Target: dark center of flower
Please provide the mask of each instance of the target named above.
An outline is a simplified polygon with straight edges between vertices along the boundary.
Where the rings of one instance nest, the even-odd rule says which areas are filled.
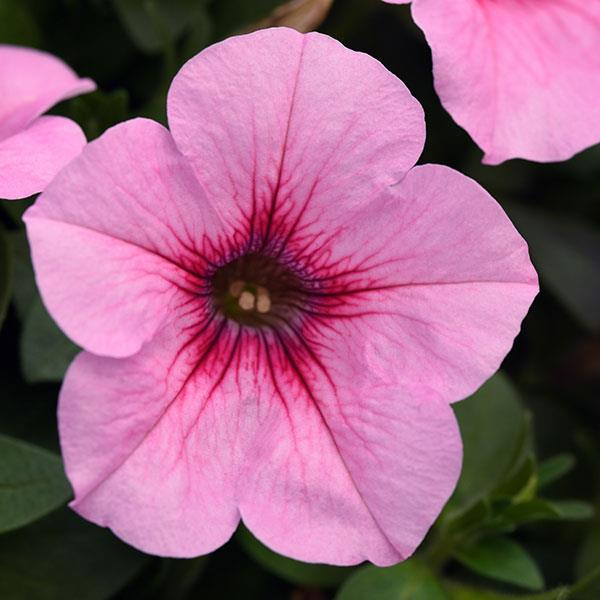
[[[280,327],[290,322],[296,316],[302,305],[302,282],[294,272],[276,259],[269,256],[256,253],[250,253],[235,259],[216,270],[212,279],[212,293],[215,306],[222,315],[242,325],[253,327]]]

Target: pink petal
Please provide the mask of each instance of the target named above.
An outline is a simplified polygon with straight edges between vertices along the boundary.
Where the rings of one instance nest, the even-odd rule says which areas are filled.
[[[81,79],[61,60],[49,54],[34,49],[0,44],[0,141],[29,125],[32,121],[60,101],[95,89],[95,83],[88,79]]]
[[[177,351],[189,338],[189,331],[171,328],[158,335],[135,356],[124,359],[103,358],[83,352],[74,362],[67,373],[61,392],[59,410],[59,427],[65,467],[75,493],[73,508],[89,520],[111,528],[118,536],[139,549],[161,555],[189,557],[210,552],[227,541],[237,526],[240,518],[233,499],[234,467],[244,440],[238,440],[240,408],[239,396],[217,395],[204,411],[203,404],[207,391],[191,374],[194,368],[189,362],[196,348],[192,347],[177,360]]]
[[[317,317],[314,336],[335,335],[325,347],[335,348],[335,356],[344,357],[353,352],[363,352],[364,340],[375,338],[394,348],[395,358],[387,364],[399,375],[397,385],[402,397],[435,397],[445,401],[460,400],[473,392],[498,369],[519,331],[521,322],[538,290],[537,277],[529,258],[526,244],[497,203],[474,181],[451,169],[434,164],[413,168],[391,192],[360,210],[349,211],[335,205],[326,208],[309,206],[298,228],[303,233],[290,240],[288,247],[291,255],[304,252],[302,261],[309,264],[327,284],[322,292],[315,291],[310,314]]]
[[[192,556],[213,550],[229,538],[241,516],[258,538],[275,550],[301,560],[351,565],[366,559],[386,566],[411,555],[453,491],[460,469],[460,440],[449,402],[470,393],[493,372],[509,348],[538,286],[525,244],[496,203],[473,181],[445,167],[427,166],[414,168],[392,192],[363,208],[343,211],[339,206],[307,208],[307,223],[329,222],[335,241],[313,239],[312,265],[327,283],[327,293],[314,297],[305,322],[279,330],[244,329],[215,315],[211,303],[193,290],[183,290],[171,305],[169,322],[138,354],[125,360],[102,359],[84,353],[69,370],[61,396],[59,420],[67,472],[76,492],[74,508],[88,519],[111,528],[126,541],[147,552],[176,556]],[[298,238],[289,241],[294,251]]]
[[[54,116],[45,116],[37,119],[25,129],[5,139],[0,139],[0,198],[9,199],[23,198],[42,191],[60,170],[76,156],[80,153],[86,142],[85,135],[76,123],[66,118]]]
[[[436,88],[445,107],[459,124],[466,129],[485,153],[484,163],[497,164],[509,158],[524,158],[543,162],[565,160],[582,150],[600,141],[600,112],[597,105],[600,92],[600,3],[587,0],[501,0],[415,0],[412,8],[414,19],[425,33],[432,50]]]
[[[75,491],[74,509],[88,519],[108,527],[130,544],[154,554],[184,557],[210,552],[225,542],[237,526],[240,513],[253,533],[276,550],[302,560],[353,565],[368,558],[378,564],[392,564],[411,553],[453,489],[460,467],[460,441],[452,410],[445,404],[393,401],[393,389],[376,373],[357,378],[354,363],[349,364],[338,389],[344,400],[333,397],[321,373],[324,398],[310,398],[282,348],[265,332],[265,337],[209,323],[199,307],[198,313],[181,315],[136,356],[116,361],[83,353],[69,369],[61,395],[59,411],[61,442],[67,472]],[[322,412],[336,418],[337,402],[361,410],[336,421],[330,430]],[[371,501],[379,512],[385,505],[388,515],[384,531],[372,515]],[[373,485],[371,491],[359,489],[349,473],[355,472]],[[348,467],[338,450],[340,440],[344,447],[354,442]]]
[[[523,242],[498,205],[474,182],[443,166],[410,168],[422,143],[422,114],[401,83],[371,59],[352,53],[323,36],[275,30],[226,41],[189,62],[172,86],[169,109],[177,146],[165,129],[141,119],[119,125],[91,144],[59,174],[26,217],[39,283],[50,311],[70,335],[88,350],[120,359],[81,354],[67,373],[58,410],[66,469],[75,491],[74,509],[144,551],[173,556],[191,556],[211,551],[229,538],[241,516],[259,538],[276,550],[306,561],[354,564],[366,559],[385,566],[411,555],[454,488],[460,467],[460,440],[449,402],[465,397],[491,375],[509,349],[538,286]],[[210,278],[214,268],[241,253],[259,252],[296,267],[310,286],[296,290],[300,312],[283,327],[242,327],[215,311]]]
[[[404,397],[392,379],[385,379],[352,353],[347,361],[322,362],[322,371],[291,338],[286,344],[294,358],[280,377],[280,385],[289,414],[280,416],[278,429],[273,428],[258,447],[260,452],[246,470],[240,507],[243,521],[261,541],[279,553],[304,561],[349,565],[367,560],[381,566],[394,564],[409,557],[420,543],[454,489],[460,472],[462,454],[460,436],[453,412],[447,404]],[[292,363],[298,368],[303,379],[293,375]]]
[[[312,265],[327,284],[323,292],[316,292],[306,312],[314,319],[298,330],[293,327],[280,333],[292,373],[296,373],[296,389],[283,377],[281,389],[291,390],[295,409],[304,388],[304,404],[315,407],[326,427],[320,435],[333,441],[343,466],[373,520],[370,529],[365,522],[360,534],[366,558],[382,566],[409,556],[420,543],[454,488],[460,469],[460,441],[447,401],[461,400],[499,368],[538,289],[536,275],[529,260],[526,245],[495,201],[473,181],[446,167],[428,166],[414,168],[390,195],[358,211],[308,210],[307,223],[328,223],[333,236],[310,239]],[[274,485],[268,478],[257,494],[248,482],[253,505],[261,505],[254,515],[242,507],[242,516],[254,533],[274,549],[305,560],[319,560],[309,551],[303,555],[300,536],[296,537],[291,522],[306,520],[305,513],[273,513]],[[292,462],[285,453],[280,461],[270,458],[275,481],[286,481],[284,474]],[[321,463],[318,473],[336,473],[335,464]],[[301,427],[297,438],[317,444]],[[293,489],[286,496],[285,507],[298,492]],[[335,546],[331,552],[344,557],[344,549]],[[369,537],[375,531],[382,533],[378,542]],[[309,505],[314,510],[318,495]]]
[[[192,270],[201,265],[205,232],[217,221],[193,175],[174,146],[169,132],[152,121],[138,119],[118,125],[87,146],[82,153],[59,174],[25,216],[37,281],[47,308],[64,331],[77,343],[91,352],[118,357],[134,354],[156,332],[170,308],[170,304],[176,296],[199,283]]]
[[[271,204],[277,204],[281,213],[291,206],[300,207],[308,198],[317,203],[364,204],[384,187],[397,181],[414,165],[423,147],[425,133],[422,109],[403,84],[372,57],[348,50],[331,38],[316,33],[305,35],[284,28],[266,30],[230,39],[209,48],[186,64],[173,81],[168,98],[169,123],[178,148],[189,158],[208,195],[232,222],[240,223],[240,211],[248,220],[250,213],[268,215]],[[266,233],[270,219],[266,218],[253,229]]]

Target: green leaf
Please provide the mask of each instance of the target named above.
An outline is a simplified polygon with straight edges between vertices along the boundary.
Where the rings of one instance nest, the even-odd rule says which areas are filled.
[[[563,477],[573,469],[575,465],[575,459],[573,455],[567,453],[563,453],[555,456],[541,463],[538,467],[538,484],[539,488],[543,488]]]
[[[13,301],[18,315],[22,321],[20,352],[21,367],[25,380],[31,383],[61,381],[66,369],[78,351],[77,347],[67,339],[53,321],[43,306],[36,285],[27,240],[23,231],[11,233],[9,239],[14,257],[15,269]]]
[[[600,234],[585,223],[565,217],[558,217],[545,212],[519,206],[507,206],[508,212],[529,244],[534,261],[543,282],[583,326],[593,331],[600,330],[600,256]]]
[[[551,520],[560,518],[560,513],[555,507],[552,502],[537,498],[528,501],[515,504],[510,504],[505,510],[501,512],[501,517],[510,523],[517,525],[542,520]]]
[[[62,509],[28,527],[0,536],[0,598],[15,600],[108,600],[140,571],[148,557],[123,544],[107,530],[86,522],[69,509]]]
[[[80,124],[86,135],[88,141],[95,139],[107,129],[127,119],[129,115],[129,96],[126,90],[121,89],[111,92],[103,92],[99,90],[70,100],[67,115]]]
[[[33,204],[34,201],[37,196],[33,195],[17,201],[11,201],[9,200],[0,202],[0,208],[8,217],[11,223],[18,226],[22,226],[22,216],[26,209]],[[5,231],[5,235],[10,239],[15,232]]]
[[[0,372],[2,383],[0,398],[0,434],[19,439],[58,453],[59,447],[56,423],[56,390],[54,386],[30,386],[23,383],[18,373],[12,373],[12,377],[5,372]]]
[[[449,600],[570,600],[568,588],[564,587],[537,594],[516,595],[512,594],[509,595],[485,589],[465,585],[461,583],[451,582],[447,582],[445,588],[449,596]]]
[[[513,503],[508,501],[496,502],[492,505],[495,516],[479,526],[479,530],[487,534],[498,533],[508,533],[513,531],[522,524],[545,520],[550,521],[576,521],[589,519],[594,515],[592,506],[584,502],[578,501],[556,501],[537,498],[521,502]]]
[[[67,339],[48,314],[42,303],[36,285],[27,240],[23,232],[16,232],[11,235],[10,240],[15,260],[14,302],[17,312],[23,323],[20,344],[20,359],[23,376],[27,382],[33,383],[61,381],[68,366],[78,351],[77,347]]]
[[[258,563],[264,568],[285,580],[295,584],[322,587],[336,587],[342,582],[355,570],[351,567],[339,567],[321,564],[304,563],[279,555],[262,544],[251,534],[247,528],[241,525],[236,535],[237,539],[246,552]]]
[[[451,520],[450,530],[454,532],[462,532],[479,529],[482,525],[489,520],[492,515],[491,503],[487,500],[481,500]]]
[[[13,261],[12,252],[3,229],[0,227],[0,326],[5,317],[12,293],[13,275]]]
[[[594,508],[588,503],[576,500],[566,500],[562,501],[554,500],[552,501],[547,501],[558,514],[558,519],[571,521],[586,520],[592,518],[594,515]]]
[[[25,320],[22,332],[21,343],[21,366],[25,380],[30,383],[61,381],[67,368],[79,351],[78,347],[65,336],[47,313],[40,300],[36,299]]]
[[[39,297],[34,276],[27,239],[23,231],[9,233],[8,238],[14,259],[14,279],[13,302],[20,320],[24,320],[30,309]]]
[[[336,596],[336,600],[447,600],[448,597],[440,584],[429,570],[414,559],[411,559],[393,567],[381,568],[370,565],[363,567],[348,579]]]
[[[178,559],[162,558],[153,570],[149,577],[144,577],[140,596],[144,598],[150,597],[154,600],[187,600],[193,598],[193,590],[202,576],[209,561],[209,556],[202,556],[190,559]]]
[[[516,391],[506,376],[499,372],[468,399],[454,405],[455,412],[458,419],[464,446],[464,461],[460,480],[449,505],[450,510],[468,508],[492,492],[508,473],[527,441],[525,414]]]
[[[597,600],[600,596],[600,565],[598,565],[574,584],[571,588],[571,592],[569,598],[571,600]]]
[[[194,56],[210,44],[213,31],[213,24],[210,16],[206,8],[199,6],[192,18],[188,34],[186,35],[182,46],[181,57],[184,61]]]
[[[214,8],[217,39],[235,33],[267,16],[278,6],[282,4],[286,0],[253,0],[251,3],[246,0],[219,0]]]
[[[538,484],[536,464],[535,458],[532,454],[528,454],[524,462],[507,477],[493,492],[494,498],[503,498],[514,503],[526,502],[534,499],[537,491]]]
[[[455,553],[455,557],[464,565],[481,575],[500,581],[536,591],[543,589],[544,581],[541,573],[537,565],[527,551],[517,543],[507,538],[496,537],[494,538],[484,538],[473,544],[461,549]]]
[[[600,521],[596,521],[585,538],[576,562],[576,575],[581,578],[587,575],[596,568],[600,566]]]
[[[202,0],[113,0],[113,4],[120,19],[135,44],[143,51],[149,53],[157,53],[164,50],[174,43],[196,17],[196,12],[204,7]]]
[[[28,46],[39,46],[41,36],[35,20],[31,17],[30,12],[22,0],[0,0],[0,43],[5,44],[12,44]]]
[[[25,442],[0,434],[0,533],[16,529],[32,522],[52,511],[67,501],[72,492],[65,477],[60,457],[48,451]]]

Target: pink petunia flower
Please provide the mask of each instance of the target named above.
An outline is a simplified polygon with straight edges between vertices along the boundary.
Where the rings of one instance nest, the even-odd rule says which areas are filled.
[[[497,164],[514,157],[543,162],[567,160],[578,152],[600,141],[600,0],[412,0],[413,19],[423,31],[432,50],[435,87],[445,108],[485,152],[484,163]],[[407,4],[411,0],[384,0],[396,4]]]
[[[86,143],[84,134],[76,123],[64,117],[41,115],[62,100],[95,90],[95,83],[88,79],[81,79],[64,63],[52,55],[33,49],[0,44],[0,198],[9,199],[23,198],[42,191],[60,169],[78,154]]]
[[[397,562],[412,554],[453,490],[461,468],[461,441],[450,403],[471,393],[500,366],[538,289],[526,245],[497,203],[473,181],[441,165],[413,167],[425,141],[422,109],[403,84],[372,57],[350,51],[328,36],[273,29],[227,40],[191,59],[173,80],[168,99],[169,131],[151,120],[137,119],[118,125],[93,142],[60,173],[25,216],[38,282],[47,307],[65,332],[86,350],[71,365],[60,394],[59,425],[66,470],[75,491],[74,510],[149,553],[182,557],[210,552],[229,539],[241,519],[258,538],[276,551],[306,561],[352,564],[368,559],[381,566]]]

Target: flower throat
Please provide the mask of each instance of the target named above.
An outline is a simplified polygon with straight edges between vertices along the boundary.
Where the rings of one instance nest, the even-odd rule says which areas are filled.
[[[249,253],[235,259],[216,270],[212,278],[212,294],[215,307],[224,316],[242,325],[258,328],[263,327],[277,328],[285,326],[296,316],[302,305],[303,287],[300,278],[287,267],[272,257],[256,253]]]

